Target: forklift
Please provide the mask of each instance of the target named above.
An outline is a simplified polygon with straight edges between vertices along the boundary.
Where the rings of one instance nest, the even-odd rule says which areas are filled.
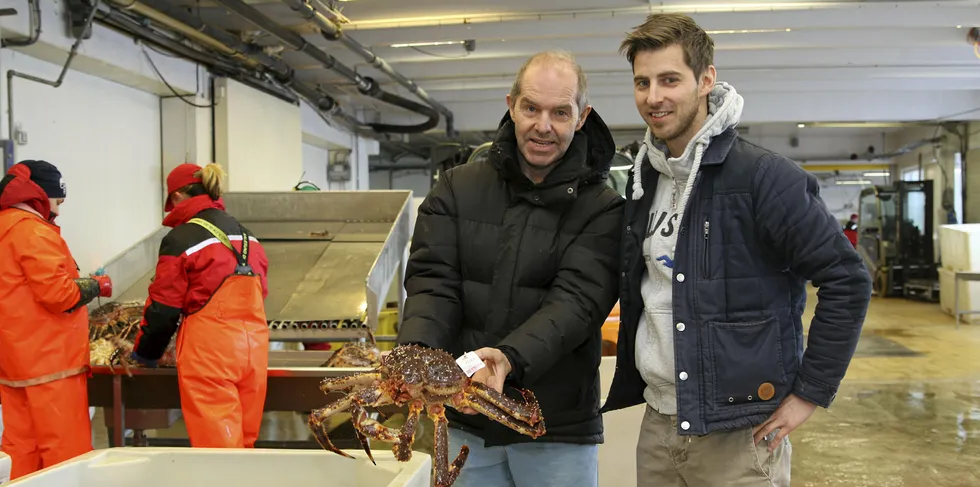
[[[938,268],[934,256],[934,225],[933,180],[920,181],[898,181],[888,185],[872,186],[861,191],[859,199],[858,249],[873,280],[873,293],[880,297],[901,297],[922,299],[935,302],[939,300]]]

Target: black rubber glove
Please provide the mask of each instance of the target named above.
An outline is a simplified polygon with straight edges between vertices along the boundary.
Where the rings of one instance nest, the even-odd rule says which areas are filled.
[[[100,283],[95,278],[79,278],[74,280],[75,284],[79,287],[80,293],[78,302],[66,312],[71,313],[86,305],[100,295],[101,289]]]

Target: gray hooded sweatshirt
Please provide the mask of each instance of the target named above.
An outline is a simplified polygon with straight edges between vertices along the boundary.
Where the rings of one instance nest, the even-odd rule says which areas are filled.
[[[672,297],[673,259],[678,229],[704,153],[712,138],[738,123],[743,105],[743,99],[728,83],[718,82],[708,96],[708,118],[679,158],[667,158],[668,151],[663,141],[653,139],[649,129],[634,161],[633,172],[634,179],[632,199],[639,200],[643,195],[640,173],[645,158],[660,174],[643,245],[643,254],[647,271],[641,281],[641,292],[644,304],[644,312],[639,321],[635,352],[638,369],[647,386],[643,396],[651,407],[665,415],[676,415],[675,379],[687,380],[686,373],[675,378],[673,337]]]

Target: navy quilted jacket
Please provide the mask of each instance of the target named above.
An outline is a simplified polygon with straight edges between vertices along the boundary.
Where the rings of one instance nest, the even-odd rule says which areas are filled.
[[[703,435],[715,430],[747,427],[763,422],[790,392],[825,408],[830,406],[855,350],[871,295],[871,279],[862,261],[820,198],[817,180],[792,161],[741,139],[733,127],[714,138],[706,151],[679,231],[674,260],[673,300],[675,361],[676,373],[687,372],[687,380],[677,380],[678,433]],[[635,338],[643,306],[640,284],[645,267],[642,255],[642,241],[658,179],[650,164],[642,165],[643,196],[638,202],[632,199],[632,175],[627,186],[620,288],[621,312],[616,373],[603,412],[643,403],[644,382],[635,364]],[[808,279],[818,288],[818,303],[805,350],[802,322]]]

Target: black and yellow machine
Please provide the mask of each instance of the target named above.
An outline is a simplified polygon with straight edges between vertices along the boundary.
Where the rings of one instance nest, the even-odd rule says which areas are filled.
[[[934,235],[935,229],[933,195],[933,181],[898,181],[891,184],[868,187],[861,192],[858,231],[858,248],[873,279],[875,295],[879,297],[916,297],[938,302],[939,292],[938,274],[934,248]]]

